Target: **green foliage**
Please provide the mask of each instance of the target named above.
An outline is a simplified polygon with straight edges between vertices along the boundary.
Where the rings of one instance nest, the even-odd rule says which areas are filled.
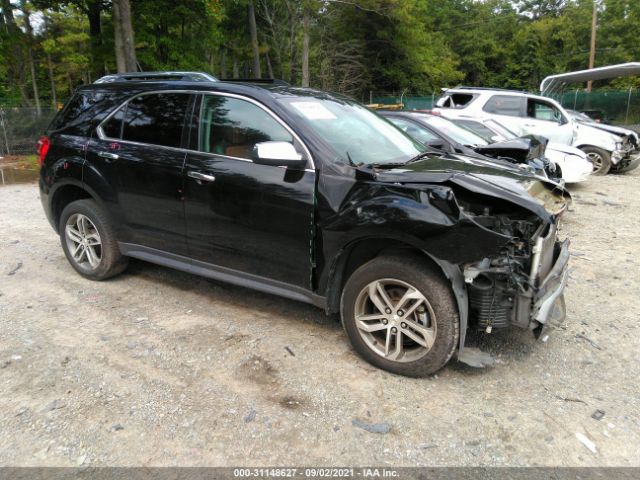
[[[441,87],[463,84],[536,90],[542,78],[549,74],[587,68],[593,0],[131,0],[137,59],[143,70],[201,70],[225,77],[250,75],[253,59],[248,22],[248,4],[252,2],[256,13],[261,71],[297,84],[301,82],[303,39],[305,31],[309,38],[309,74],[311,86],[343,92],[366,100],[370,91],[430,95]],[[53,96],[53,83],[60,99],[65,99],[75,86],[116,70],[111,0],[32,0],[27,5],[37,19],[32,37],[27,31],[19,1],[0,0],[0,8],[11,9],[14,26],[8,25],[9,15],[0,15],[0,104],[33,105],[33,91],[27,52],[32,51],[36,72],[35,79],[44,105]],[[640,53],[640,0],[598,0],[598,24],[596,66],[638,60]],[[628,78],[599,83],[595,86],[617,88],[640,87],[639,78]],[[309,19],[308,27],[303,27],[303,17]]]

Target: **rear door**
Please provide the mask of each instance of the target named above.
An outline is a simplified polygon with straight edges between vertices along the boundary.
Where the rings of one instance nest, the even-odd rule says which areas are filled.
[[[308,151],[288,126],[264,106],[250,99],[227,94],[210,94],[202,95],[200,111],[191,140],[191,150],[187,157],[185,169],[185,205],[188,243],[190,256],[196,260],[305,288],[311,290],[312,257],[312,243],[314,228],[314,212],[315,174]],[[255,144],[267,141],[283,141],[292,143],[301,155],[308,159],[307,168],[296,169],[257,164],[252,162],[252,151]]]
[[[490,116],[511,127],[518,130],[518,134],[525,134],[525,117],[526,101],[524,96],[520,95],[513,95],[495,94],[489,98],[482,108],[484,112],[490,114]]]
[[[141,245],[164,251],[183,255],[187,254],[185,231],[184,210],[182,201],[183,179],[182,174],[187,150],[182,148],[183,134],[186,134],[185,119],[193,106],[193,95],[183,92],[142,93],[131,99],[103,122],[98,129],[96,138],[92,139],[87,148],[87,160],[99,169],[101,174],[116,193],[112,210],[118,217],[117,222],[120,226],[119,238],[121,242]]]

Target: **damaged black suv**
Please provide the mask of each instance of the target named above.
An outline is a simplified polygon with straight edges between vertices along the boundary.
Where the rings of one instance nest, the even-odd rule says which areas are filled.
[[[556,241],[558,220],[570,200],[563,188],[513,167],[494,167],[462,155],[429,152],[389,122],[351,100],[326,92],[276,85],[148,76],[141,78],[112,77],[109,81],[81,87],[52,123],[39,143],[41,200],[50,223],[59,234],[63,250],[74,270],[92,280],[103,280],[122,272],[132,257],[320,306],[329,314],[339,313],[353,348],[370,363],[394,373],[418,377],[438,371],[458,350],[458,359],[465,361],[465,334],[469,328],[487,331],[514,326],[533,330],[537,335],[554,320],[563,317],[563,291],[567,277],[568,243]]]

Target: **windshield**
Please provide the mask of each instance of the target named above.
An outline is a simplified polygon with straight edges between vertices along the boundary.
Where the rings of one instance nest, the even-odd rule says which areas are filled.
[[[438,116],[422,115],[420,118],[425,122],[432,126],[436,130],[449,137],[458,143],[466,146],[481,145],[487,145],[487,141],[475,134],[455,124],[449,120]]]
[[[322,99],[310,97],[300,97],[279,100],[336,151],[344,162],[351,162],[355,165],[368,164],[403,163],[425,151],[424,147],[387,121],[360,105],[335,99]]]

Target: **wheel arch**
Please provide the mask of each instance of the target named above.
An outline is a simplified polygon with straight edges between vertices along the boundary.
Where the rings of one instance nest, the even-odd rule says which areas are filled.
[[[68,179],[63,183],[59,184],[51,194],[51,211],[55,230],[59,233],[59,223],[62,212],[67,205],[74,201],[82,199],[91,199],[100,204],[97,196],[83,183],[74,179]]]
[[[457,265],[437,258],[418,246],[409,242],[390,237],[364,238],[355,240],[345,245],[333,263],[330,271],[326,289],[326,314],[334,314],[339,313],[341,296],[345,283],[353,272],[358,268],[374,258],[383,254],[396,253],[418,256],[428,261],[448,279],[455,297],[459,315],[460,327],[459,351],[463,350],[468,322],[468,294],[462,273]]]

